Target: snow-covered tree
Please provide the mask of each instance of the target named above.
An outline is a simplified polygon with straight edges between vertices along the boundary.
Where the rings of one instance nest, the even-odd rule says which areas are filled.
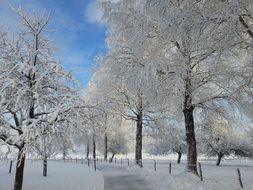
[[[0,142],[0,159],[4,160],[7,159],[13,158],[13,153],[15,156],[15,151],[11,149],[13,149],[13,147],[9,146],[4,143]]]
[[[235,101],[234,94],[237,92],[240,85],[244,80],[242,73],[242,63],[231,52],[236,47],[244,43],[244,41],[236,30],[232,30],[238,23],[240,15],[243,5],[237,1],[199,1],[193,0],[189,1],[165,0],[158,1],[154,0],[149,1],[123,0],[116,3],[107,1],[102,4],[105,13],[104,16],[109,25],[108,40],[110,61],[115,63],[113,67],[120,76],[125,74],[129,77],[124,81],[134,89],[140,89],[141,94],[146,98],[150,94],[156,94],[158,98],[169,105],[173,104],[172,108],[176,111],[180,110],[184,116],[186,132],[188,171],[197,174],[197,155],[194,120],[194,115],[197,109],[215,109],[214,107],[223,103],[230,103]],[[152,90],[148,90],[148,86],[157,87]],[[128,79],[134,79],[135,83],[131,83]],[[140,88],[136,88],[135,84],[140,84]],[[251,3],[246,0],[243,4]]]
[[[197,167],[196,163],[197,159],[196,142],[194,128],[194,110],[199,109],[213,108],[216,104],[226,99],[226,101],[234,101],[233,97],[235,81],[232,79],[241,80],[239,76],[240,68],[238,59],[229,60],[230,55],[227,50],[241,42],[240,37],[233,31],[229,29],[229,26],[234,24],[233,20],[229,20],[230,14],[237,9],[236,5],[219,1],[215,3],[212,1],[182,1],[181,2],[171,1],[168,4],[167,1],[150,1],[145,4],[145,9],[157,28],[157,42],[164,48],[167,53],[162,55],[168,57],[167,61],[171,70],[175,72],[175,83],[170,83],[176,86],[175,93],[177,100],[172,98],[173,101],[181,102],[179,105],[183,113],[185,121],[186,137],[188,148],[187,158],[188,162],[188,170],[197,174]],[[226,11],[226,15],[222,14]]]
[[[74,133],[73,141],[75,148],[75,150],[79,152],[83,152],[86,158],[90,157],[89,156],[89,138],[88,129],[83,126],[79,128],[81,128],[81,130],[76,131],[75,135]]]
[[[155,122],[154,123],[152,129],[151,135],[152,139],[153,139],[149,149],[150,153],[154,154],[158,154],[165,155],[171,153],[177,153],[178,157],[177,159],[177,163],[180,163],[182,154],[186,152],[186,144],[184,131],[182,127],[176,122],[172,123],[167,120],[159,120]]]
[[[221,161],[224,156],[228,156],[232,153],[243,156],[249,156],[251,149],[249,137],[246,133],[242,131],[242,128],[240,133],[235,133],[229,123],[229,121],[219,116],[214,117],[216,118],[208,118],[201,129],[200,138],[201,147],[203,148],[203,152],[204,152],[209,156],[217,156],[217,160],[216,165],[219,166]]]
[[[90,144],[92,144],[92,153],[93,159],[96,159],[97,139],[98,140],[99,135],[101,132],[101,125],[100,120],[102,118],[100,110],[98,106],[99,102],[94,91],[91,91],[91,87],[90,89],[87,89],[85,93],[85,98],[86,104],[90,105],[90,108],[86,109],[85,111],[88,117],[88,121],[87,122],[83,127],[86,129],[88,137],[87,146],[87,155],[88,157],[89,153]],[[89,142],[91,141],[92,143]]]
[[[56,155],[60,152],[59,139],[60,138],[55,135],[44,135],[39,137],[37,142],[34,148],[34,152],[42,158],[43,162],[43,176],[47,176],[48,171],[47,168],[47,159]]]
[[[110,161],[112,161],[115,155],[118,154],[126,154],[128,151],[127,142],[127,138],[126,140],[125,134],[124,134],[119,130],[118,130],[108,135],[108,153],[109,151],[112,155],[110,159]]]
[[[60,62],[53,59],[51,53],[51,42],[48,36],[48,26],[50,18],[50,14],[45,13],[41,14],[34,14],[30,15],[20,9],[15,10],[21,19],[21,28],[15,38],[10,38],[1,31],[0,64],[0,88],[1,92],[0,99],[1,120],[0,131],[0,137],[1,141],[18,149],[18,161],[16,167],[16,172],[14,190],[22,190],[23,176],[26,154],[29,150],[33,149],[38,139],[44,135],[53,134],[59,131],[64,132],[65,130],[63,126],[67,125],[72,126],[78,126],[78,122],[82,119],[77,119],[79,114],[78,109],[82,104],[81,100],[78,93],[75,89],[75,85],[69,72],[65,71]]]
[[[65,132],[60,132],[56,134],[57,136],[60,149],[60,151],[62,155],[63,160],[65,160],[69,154],[70,149],[71,150],[74,150],[73,147],[74,146],[72,138],[72,131],[71,133],[67,127],[66,128],[64,131]]]
[[[90,109],[88,110],[89,120],[87,127],[90,128],[90,133],[92,134],[94,133],[97,141],[103,141],[103,148],[99,147],[101,151],[104,151],[104,159],[107,160],[108,150],[108,136],[115,130],[120,127],[121,120],[121,116],[117,111],[120,105],[113,100],[116,96],[113,92],[112,85],[109,84],[109,78],[108,67],[104,67],[99,61],[99,67],[95,68],[92,77],[89,82],[89,84],[85,92],[84,97],[85,101],[90,105]],[[98,58],[101,60],[102,57]]]
[[[116,104],[115,111],[127,120],[131,120],[136,122],[136,137],[135,162],[141,166],[142,152],[142,145],[143,127],[146,123],[146,122],[154,119],[154,117],[158,117],[160,113],[166,109],[165,104],[161,104],[161,98],[157,103],[157,87],[152,78],[151,72],[155,71],[155,75],[160,72],[155,69],[150,72],[150,66],[147,61],[150,53],[148,48],[149,46],[147,42],[138,44],[133,37],[137,36],[146,35],[145,29],[141,26],[146,26],[143,14],[135,10],[135,1],[120,1],[117,3],[106,2],[101,4],[104,10],[104,17],[109,24],[109,30],[107,38],[109,53],[100,60],[101,68],[107,72],[104,81],[110,81],[103,85],[111,90],[111,92],[108,98]]]

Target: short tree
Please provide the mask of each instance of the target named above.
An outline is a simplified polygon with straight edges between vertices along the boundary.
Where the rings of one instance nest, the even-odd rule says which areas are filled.
[[[238,135],[234,133],[232,128],[229,124],[228,120],[225,119],[221,117],[214,117],[216,118],[205,123],[203,127],[201,128],[200,139],[201,146],[204,152],[209,156],[217,156],[217,160],[216,165],[219,166],[221,161],[224,156],[228,156],[232,153],[242,156],[249,156],[249,153],[251,149],[250,142],[247,134],[246,133],[242,133],[243,136]]]
[[[108,138],[108,153],[109,151],[112,155],[112,157],[110,159],[111,163],[113,159],[116,154],[126,154],[128,152],[127,141],[124,135],[120,132],[115,132],[115,133],[110,135]]]
[[[180,163],[182,154],[186,152],[186,144],[184,131],[182,127],[176,122],[173,124],[170,122],[166,120],[160,120],[162,121],[157,121],[153,124],[156,126],[152,128],[151,136],[153,139],[150,150],[149,151],[154,154],[161,154],[165,155],[171,153],[171,152],[179,154],[178,155],[177,161],[178,165]]]
[[[34,152],[42,158],[43,162],[43,176],[47,176],[47,159],[56,155],[60,152],[59,142],[59,138],[53,135],[44,135],[39,137],[34,148]]]

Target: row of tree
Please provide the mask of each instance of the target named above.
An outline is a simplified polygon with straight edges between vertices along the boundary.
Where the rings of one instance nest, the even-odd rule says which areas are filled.
[[[185,139],[187,152],[187,170],[197,175],[197,161],[196,122],[203,127],[202,131],[215,136],[218,144],[221,138],[209,128],[219,124],[212,123],[204,124],[208,117],[213,121],[217,119],[211,115],[218,114],[226,121],[230,121],[228,127],[234,127],[233,118],[241,114],[246,118],[252,118],[252,43],[253,39],[252,26],[252,2],[248,0],[234,0],[230,1],[224,0],[163,0],[159,1],[153,0],[148,1],[142,0],[121,0],[119,1],[101,1],[99,5],[103,11],[103,17],[108,25],[107,39],[108,53],[97,58],[98,65],[95,70],[87,91],[93,100],[92,105],[101,104],[107,109],[110,117],[118,115],[126,119],[136,122],[136,137],[135,162],[141,166],[143,140],[143,126],[156,126],[157,121],[164,120],[163,125],[168,126],[166,122],[176,120],[180,123],[184,123],[185,133],[180,129],[178,133],[185,135],[185,138],[175,139],[171,141],[181,141]],[[165,133],[177,133],[174,126]],[[208,147],[215,152],[219,152],[209,143]],[[166,138],[163,143],[170,140]]]
[[[59,61],[52,58],[52,44],[48,36],[49,31],[47,27],[50,19],[50,14],[42,14],[28,15],[20,9],[15,10],[21,19],[21,27],[17,35],[13,38],[1,27],[0,32],[0,143],[6,145],[14,147],[18,150],[14,190],[22,190],[23,174],[26,154],[35,151],[43,156],[45,165],[54,144],[62,144],[63,155],[67,154],[66,149],[72,141],[70,137],[80,132],[92,138],[87,141],[87,147],[93,146],[93,157],[96,158],[96,140],[104,138],[104,159],[107,160],[107,152],[115,153],[122,148],[119,152],[126,152],[125,146],[125,135],[122,131],[122,120],[130,120],[136,124],[135,150],[135,163],[142,167],[143,128],[147,127],[145,132],[151,135],[160,152],[164,148],[178,153],[180,159],[182,152],[186,149],[188,171],[197,174],[197,142],[204,142],[206,152],[214,152],[221,158],[232,151],[242,155],[247,154],[249,149],[243,149],[240,145],[244,136],[237,135],[238,131],[231,129],[235,126],[234,117],[241,115],[245,118],[252,119],[252,84],[253,68],[252,64],[253,18],[252,2],[248,0],[159,0],[121,0],[117,1],[101,1],[99,5],[103,11],[103,17],[108,25],[107,41],[108,47],[108,54],[98,57],[96,68],[82,99],[76,84],[70,73],[65,70]],[[218,145],[228,148],[221,150]],[[180,128],[181,124],[185,127],[184,131]],[[196,126],[201,129],[195,133]]]
[[[96,158],[96,142],[104,135],[105,159],[107,161],[107,152],[111,153],[113,158],[115,154],[127,152],[126,141],[124,134],[117,127],[121,122],[119,117],[114,117],[109,113],[110,108],[105,109],[106,105],[104,101],[98,101],[99,97],[93,97],[88,91],[85,95],[85,101],[81,95],[77,83],[72,77],[70,72],[66,71],[60,61],[54,59],[52,55],[52,42],[49,37],[50,31],[49,26],[51,14],[45,12],[41,14],[37,13],[33,14],[28,14],[20,8],[13,10],[20,16],[20,27],[17,33],[12,37],[13,33],[0,28],[0,133],[0,152],[4,151],[5,147],[4,157],[7,158],[11,154],[17,157],[16,171],[14,185],[14,190],[22,190],[23,178],[26,156],[30,155],[34,157],[40,156],[43,160],[43,176],[47,176],[47,159],[55,156],[60,153],[65,160],[70,150],[74,150],[74,146],[79,143],[78,139],[87,142],[87,159],[89,155],[90,139],[92,139],[93,151],[93,157]],[[117,125],[112,125],[112,123],[117,123]]]
[[[238,129],[233,129],[229,123],[229,121],[217,115],[207,119],[196,129],[196,136],[198,152],[203,155],[210,157],[216,156],[217,160],[216,165],[219,166],[222,158],[225,156],[234,155],[252,158],[253,154],[253,150],[252,141],[253,141],[252,134],[253,136],[252,130],[248,129],[244,130],[242,128]],[[163,155],[174,153],[178,155],[177,163],[180,163],[181,158],[182,154],[186,153],[186,144],[185,135],[183,129],[182,124],[176,124],[169,121],[160,121],[155,123],[155,126],[152,126],[150,146],[148,152],[152,154]]]

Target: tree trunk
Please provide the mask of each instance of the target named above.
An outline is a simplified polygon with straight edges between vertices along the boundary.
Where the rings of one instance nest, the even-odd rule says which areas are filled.
[[[89,144],[89,140],[88,139],[86,150],[86,157],[88,160],[89,156],[90,148]]]
[[[93,159],[96,159],[96,145],[95,138],[95,134],[93,134],[93,140],[92,138],[93,142]]]
[[[139,93],[138,100],[139,98],[138,103],[138,109],[137,120],[136,137],[136,142],[135,159],[135,163],[139,165],[141,168],[142,166],[142,123],[143,117],[142,119],[143,115],[142,110],[143,112],[142,107],[142,94]]]
[[[216,165],[219,166],[222,158],[224,156],[222,155],[224,154],[220,153],[219,152],[217,160]]]
[[[107,161],[108,155],[108,138],[107,133],[105,133],[104,140],[104,147],[105,145],[104,150],[104,161]]]
[[[242,24],[247,31],[246,31],[251,38],[253,39],[253,33],[251,29],[250,31],[250,26],[246,23],[242,16],[240,14],[239,19],[240,23]]]
[[[181,161],[181,159],[182,154],[180,150],[179,152],[177,152],[178,155],[177,162],[179,165]]]
[[[63,149],[63,158],[64,162],[66,158],[66,152],[64,147]]]
[[[187,170],[192,173],[198,175],[197,168],[197,154],[196,141],[194,127],[194,117],[193,115],[194,107],[192,104],[192,77],[192,73],[190,61],[190,57],[187,57],[188,61],[186,64],[187,69],[186,72],[187,72],[186,77],[184,80],[185,84],[185,90],[184,99],[183,110],[185,121],[186,140],[187,144]]]
[[[24,169],[25,163],[25,154],[22,154],[22,149],[20,149],[18,155],[18,160],[16,166],[16,172],[15,177],[14,190],[22,190],[23,180]]]
[[[46,177],[47,175],[47,156],[45,156],[43,160],[43,176]]]
[[[194,127],[194,123],[193,112],[194,108],[192,107],[191,107],[184,110],[185,123],[186,137],[186,141],[188,146],[187,159],[187,167],[188,171],[198,175],[197,170],[197,154],[196,141]]]
[[[135,160],[136,164],[138,164],[141,168],[142,166],[141,167],[142,153],[142,123],[139,119],[139,121],[137,121],[136,137],[136,145],[135,156]]]
[[[112,153],[112,157],[110,158],[110,162],[112,162],[115,155],[115,153]]]

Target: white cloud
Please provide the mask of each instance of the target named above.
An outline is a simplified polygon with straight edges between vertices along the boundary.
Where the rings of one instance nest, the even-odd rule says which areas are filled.
[[[116,3],[120,1],[121,0],[91,0],[91,2],[86,6],[85,11],[85,17],[88,22],[92,23],[96,23],[105,24],[105,21],[102,20],[102,11],[98,8],[97,3],[98,2],[105,2],[109,1],[113,3]]]
[[[96,0],[95,2],[94,0],[90,2],[85,9],[85,17],[88,22],[93,23],[98,23],[103,24],[102,17],[102,13],[97,6]]]

